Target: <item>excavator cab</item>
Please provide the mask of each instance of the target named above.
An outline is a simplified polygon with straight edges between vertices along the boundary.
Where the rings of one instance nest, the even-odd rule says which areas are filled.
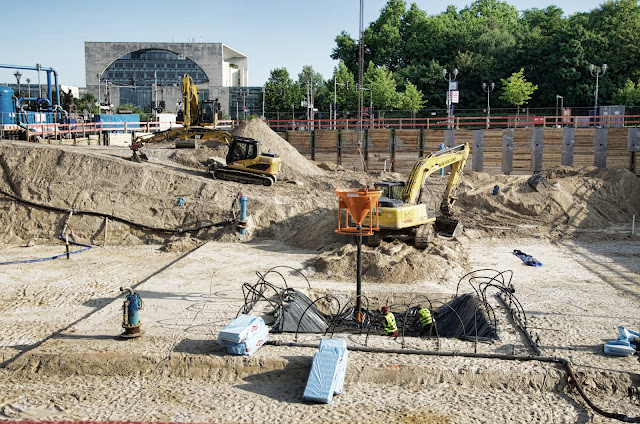
[[[231,164],[235,162],[242,161],[248,159],[255,159],[258,154],[258,141],[253,139],[241,137],[234,137],[230,144],[226,159],[227,164]]]
[[[375,182],[374,184],[375,188],[383,192],[378,200],[378,204],[382,207],[398,207],[403,205],[404,203],[401,199],[403,191],[404,191],[405,183],[401,181],[386,181]]]

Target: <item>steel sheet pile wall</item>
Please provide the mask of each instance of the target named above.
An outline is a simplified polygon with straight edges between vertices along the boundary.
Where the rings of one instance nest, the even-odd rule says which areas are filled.
[[[630,161],[630,153],[627,149],[628,128],[608,128],[607,153],[607,158],[606,160],[607,168],[624,168],[629,169]]]
[[[635,128],[529,128],[476,130],[476,143],[481,143],[482,172],[526,174],[565,164],[576,167],[595,166],[631,170],[640,175],[638,160],[632,163],[632,153],[628,149],[628,139],[632,131],[639,131]],[[395,172],[407,174],[420,155],[420,142],[422,130],[423,154],[438,151],[441,144],[446,146],[467,143],[474,145],[474,130],[375,129],[368,132],[368,170],[374,172],[390,170],[393,162]],[[316,156],[316,161],[338,163],[339,157],[342,165],[348,169],[362,170],[365,150],[363,134],[363,145],[358,149],[358,130],[341,130],[339,135],[337,130],[315,130]],[[311,131],[289,131],[286,135],[290,143],[307,158],[311,158]],[[465,168],[468,172],[473,167],[473,148]],[[505,134],[509,143],[505,150]],[[342,144],[338,150],[338,138]],[[391,142],[395,132],[395,143]]]
[[[321,162],[330,162],[335,163],[337,159],[337,131],[331,130],[315,130],[315,160]]]
[[[518,129],[514,131],[514,138],[513,143],[514,147],[513,154],[513,173],[520,173],[529,171],[531,162],[531,153],[532,129]]]
[[[575,167],[594,166],[594,141],[595,133],[594,129],[578,128],[575,131],[574,155],[573,166]]]
[[[543,169],[555,166],[560,166],[562,163],[563,128],[553,128],[551,129],[544,129],[544,144],[542,157]]]

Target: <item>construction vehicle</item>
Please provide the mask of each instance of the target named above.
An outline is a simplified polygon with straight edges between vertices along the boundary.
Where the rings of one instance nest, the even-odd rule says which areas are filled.
[[[271,153],[261,153],[259,147],[260,141],[245,137],[233,136],[228,132],[221,130],[208,132],[209,137],[215,137],[220,141],[226,143],[228,147],[228,152],[225,159],[226,163],[222,164],[212,158],[209,160],[208,167],[214,178],[224,180],[253,184],[259,184],[267,186],[273,185],[276,180],[280,170],[280,159],[277,154]]]
[[[183,125],[155,133],[137,137],[132,143],[130,148],[133,152],[132,160],[139,162],[148,159],[144,153],[138,153],[145,143],[175,140],[176,147],[197,148],[197,142],[218,138],[217,127],[220,114],[220,103],[216,100],[200,100],[199,91],[197,86],[189,75],[183,75],[182,91],[182,110],[178,111],[176,122]]]
[[[380,244],[381,240],[388,237],[408,239],[413,239],[415,248],[425,248],[433,238],[435,233],[452,237],[459,236],[462,231],[462,225],[454,218],[452,207],[457,199],[456,190],[461,179],[464,166],[469,154],[469,144],[462,144],[457,146],[432,153],[418,160],[412,169],[406,182],[398,181],[384,181],[373,183],[376,189],[382,190],[382,194],[374,211],[378,218],[379,230],[374,231],[373,235],[367,237],[366,243],[370,246],[376,246]],[[436,217],[436,211],[428,209],[426,204],[419,203],[426,179],[430,174],[451,165],[450,174],[445,192],[440,205],[440,216]]]

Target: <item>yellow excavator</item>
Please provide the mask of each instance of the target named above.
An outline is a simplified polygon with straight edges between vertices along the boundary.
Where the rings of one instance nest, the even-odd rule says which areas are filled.
[[[216,130],[207,134],[212,138],[216,138],[220,141],[226,143],[228,147],[228,152],[225,159],[226,163],[222,164],[214,160],[210,159],[208,165],[209,170],[214,178],[219,179],[251,184],[259,184],[267,186],[273,185],[277,179],[280,169],[281,158],[276,154],[261,152],[259,148],[260,141],[250,138],[237,136],[233,136],[228,132],[220,130]]]
[[[185,73],[183,77],[182,90],[182,109],[178,112],[176,123],[182,126],[151,134],[137,137],[131,144],[130,148],[133,152],[132,160],[139,162],[148,159],[144,153],[138,152],[146,143],[174,140],[177,147],[195,148],[198,140],[204,141],[219,138],[216,130],[220,114],[220,103],[216,100],[200,100],[199,91],[197,86],[189,75]]]
[[[436,232],[451,237],[459,236],[462,231],[462,225],[455,219],[451,208],[457,199],[456,193],[470,149],[468,144],[462,144],[450,148],[432,153],[418,160],[412,169],[406,182],[398,181],[384,181],[373,183],[376,189],[382,190],[382,194],[373,212],[377,214],[380,229],[365,239],[368,246],[377,246],[386,237],[413,239],[416,248],[426,248]],[[427,177],[434,172],[451,165],[451,170],[447,185],[440,207],[440,216],[436,217],[436,211],[428,209],[426,204],[418,203]],[[370,224],[366,222],[362,226]]]

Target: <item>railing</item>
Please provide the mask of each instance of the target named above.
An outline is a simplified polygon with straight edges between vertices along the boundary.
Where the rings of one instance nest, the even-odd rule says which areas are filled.
[[[391,128],[404,129],[469,129],[494,128],[563,127],[585,128],[592,127],[616,127],[637,126],[640,122],[640,115],[616,115],[555,117],[557,116],[522,116],[508,115],[506,116],[476,116],[413,118],[377,118],[360,120],[353,118],[340,119],[290,120],[268,120],[267,124],[276,131],[297,130],[358,130],[361,124],[363,129],[387,129]]]

